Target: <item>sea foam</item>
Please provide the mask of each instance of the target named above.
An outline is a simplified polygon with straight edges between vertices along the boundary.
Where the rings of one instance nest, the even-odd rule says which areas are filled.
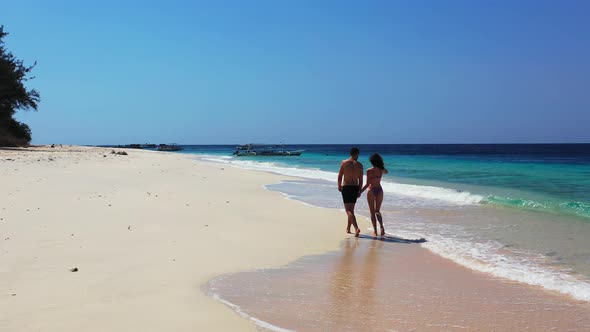
[[[458,205],[471,205],[480,203],[484,200],[484,196],[473,194],[469,192],[440,187],[406,184],[399,183],[383,180],[382,185],[384,192],[400,196],[432,200],[449,204]],[[269,162],[262,162],[247,160],[237,160],[230,157],[208,156],[201,156],[201,160],[230,164],[237,167],[253,170],[263,171],[300,178],[329,181],[336,183],[338,174],[334,172],[330,172],[312,168],[307,168],[289,167],[275,163]]]
[[[223,299],[217,294],[213,293],[214,294],[210,294],[212,298],[220,302],[235,311],[238,315],[251,321],[256,325],[264,329],[277,332],[294,332],[294,331],[279,327],[249,315],[242,311],[241,307],[228,301]]]
[[[396,223],[396,235],[404,237],[428,237],[428,242],[421,244],[421,246],[441,256],[473,270],[490,274],[499,277],[559,292],[570,296],[578,300],[590,302],[590,281],[578,276],[570,274],[565,270],[551,267],[544,263],[544,257],[527,252],[502,253],[503,245],[493,241],[480,242],[462,238],[455,238],[446,232],[432,232],[432,224],[425,226],[430,230],[426,232],[401,230],[400,228],[417,228],[416,222],[411,225],[402,225]],[[458,233],[458,229],[448,233]]]

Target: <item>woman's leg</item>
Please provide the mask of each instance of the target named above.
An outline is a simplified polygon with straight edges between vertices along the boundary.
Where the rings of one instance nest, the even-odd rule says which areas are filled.
[[[367,199],[369,207],[371,220],[374,230],[374,234],[376,237],[377,233],[376,221],[375,208],[375,197],[370,189],[369,191],[368,189],[367,195]]]
[[[384,196],[383,190],[375,199],[375,214],[377,219],[378,219],[381,229],[381,236],[385,235],[385,232],[383,224],[383,220],[382,216],[380,212],[380,207],[381,207]],[[375,235],[376,233],[376,227],[375,229]],[[374,226],[375,228],[375,224],[374,222]]]

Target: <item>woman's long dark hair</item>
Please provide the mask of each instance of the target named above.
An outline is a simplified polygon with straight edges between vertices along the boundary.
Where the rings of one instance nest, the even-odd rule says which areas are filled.
[[[382,170],[385,170],[383,158],[377,153],[374,153],[369,159],[371,163],[373,166]]]

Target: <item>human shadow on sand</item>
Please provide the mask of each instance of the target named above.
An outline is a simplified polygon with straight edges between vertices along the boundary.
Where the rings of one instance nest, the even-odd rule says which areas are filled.
[[[391,243],[412,244],[419,243],[423,243],[428,241],[424,238],[416,239],[407,239],[399,237],[387,235],[385,236],[376,236],[360,234],[359,237],[361,239],[373,240]]]

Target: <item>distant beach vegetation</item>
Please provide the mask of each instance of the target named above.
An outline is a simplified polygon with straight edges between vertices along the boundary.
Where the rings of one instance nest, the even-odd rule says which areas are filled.
[[[25,66],[22,60],[18,60],[14,55],[5,48],[4,42],[3,38],[9,34],[4,31],[4,26],[0,26],[0,146],[25,146],[29,144],[31,140],[31,131],[28,125],[18,121],[13,117],[18,110],[37,110],[38,103],[40,102],[40,95],[38,91],[34,89],[26,89],[25,82],[35,78],[29,75],[37,62],[31,66]]]

